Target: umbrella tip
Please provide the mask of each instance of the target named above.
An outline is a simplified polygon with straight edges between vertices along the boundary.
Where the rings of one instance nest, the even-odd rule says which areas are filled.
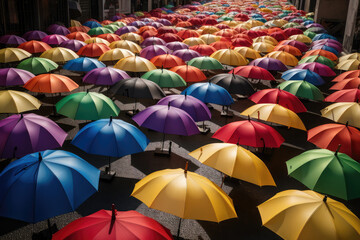
[[[185,170],[184,168],[184,173],[187,173],[188,169],[188,167],[189,161],[186,161]]]
[[[112,204],[112,220],[115,220],[117,212],[116,207],[115,209],[115,204]]]
[[[168,106],[168,111],[170,109],[171,103],[169,101]]]
[[[87,88],[86,93],[89,93],[89,89],[88,90]]]
[[[109,123],[111,124],[113,119],[113,116],[111,114]]]
[[[39,163],[42,159],[42,157],[41,152],[38,152],[38,157]]]
[[[340,151],[341,145],[340,143],[337,148],[335,153],[333,154],[336,156],[337,156],[339,149]]]
[[[23,117],[23,113],[20,114],[20,119],[24,118]]]
[[[327,201],[327,195],[325,195],[323,199],[323,202],[326,203]]]
[[[247,115],[247,120],[250,121],[251,119],[250,120],[250,115]]]
[[[187,95],[187,91],[185,91],[185,95],[184,93],[185,97],[186,100]]]
[[[348,120],[345,125],[347,128],[348,126]]]

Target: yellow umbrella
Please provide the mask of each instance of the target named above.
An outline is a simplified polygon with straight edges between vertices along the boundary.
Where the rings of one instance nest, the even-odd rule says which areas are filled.
[[[205,44],[207,43],[200,38],[195,37],[191,37],[189,38],[188,38],[184,40],[183,39],[183,43],[187,44],[189,46],[194,46],[204,44]]]
[[[285,24],[287,23],[283,21],[282,21],[278,19],[279,20],[272,20],[265,23],[265,25],[269,26],[280,27],[281,27]]]
[[[209,56],[219,61],[220,63],[232,66],[236,66],[247,65],[248,62],[242,55],[231,49],[220,49]]]
[[[128,50],[126,49],[116,48],[105,52],[99,57],[99,61],[117,61],[124,58],[131,56],[135,56],[135,54]]]
[[[0,91],[0,113],[20,113],[22,112],[36,110],[40,108],[41,104],[41,102],[36,98],[24,92],[17,91],[11,90],[2,90],[4,91]]]
[[[147,71],[155,70],[156,68],[154,64],[148,60],[144,58],[136,56],[131,56],[122,59],[116,63],[114,67],[117,68],[121,70],[133,72],[149,72]]]
[[[348,71],[353,70],[357,70],[359,69],[360,61],[356,59],[349,59],[347,60],[339,61],[339,62],[335,67],[336,69]]]
[[[139,45],[131,41],[125,40],[118,40],[120,41],[115,41],[111,43],[109,47],[113,49],[115,48],[119,48],[126,49],[134,53],[140,53],[140,52],[142,49]]]
[[[280,60],[280,61],[286,65],[291,66],[296,66],[298,62],[298,59],[294,56],[291,54],[284,51],[274,51],[269,53],[264,57],[268,57]]]
[[[202,30],[202,34],[212,34],[216,32],[220,31],[220,29],[214,26],[202,26],[200,29]]]
[[[222,189],[205,177],[189,171],[181,169],[167,169],[151,173],[137,183],[136,183],[133,191],[131,195],[146,204],[148,207],[172,214],[184,219],[192,219],[219,222],[228,219],[237,217],[232,200]]]
[[[339,58],[339,62],[342,62],[346,60],[356,59],[356,60],[360,61],[360,53],[350,53],[352,54],[348,54],[343,56]]]
[[[79,56],[73,51],[69,49],[61,47],[54,47],[56,48],[52,48],[42,53],[40,57],[49,59],[55,62],[60,63],[66,62],[73,59],[79,58]]]
[[[123,34],[119,37],[123,40],[126,40],[131,41],[137,44],[139,44],[143,42],[144,41],[143,37],[136,33],[130,32],[128,33]]]
[[[243,23],[240,21],[224,21],[220,23],[223,24],[224,24],[232,28],[236,27],[238,24]]]
[[[310,44],[312,42],[311,38],[310,38],[307,36],[303,34],[295,34],[297,35],[293,35],[288,38],[290,40],[294,40],[308,44]]]
[[[257,42],[259,43],[254,43],[252,44],[252,48],[257,51],[263,53],[268,53],[272,51],[275,47],[275,46],[269,43],[263,42]]]
[[[276,185],[269,171],[264,162],[251,152],[235,144],[227,143],[213,143],[201,147],[188,154],[206,165],[214,168],[224,173],[229,176],[236,178],[261,186],[269,185],[270,186],[276,186]]]
[[[260,21],[256,20],[249,20],[245,22],[245,24],[249,24],[251,28],[252,27],[260,26],[264,25],[264,23]]]
[[[287,190],[276,194],[275,196],[258,206],[262,221],[262,224],[283,238],[289,240],[307,240],[312,239],[341,240],[360,239],[360,219],[354,214],[343,204],[316,192],[309,190],[302,191],[296,190]]]
[[[269,44],[274,47],[277,45],[275,44],[271,41],[266,39],[257,38],[253,40],[253,47],[256,42],[257,43],[264,43]],[[264,46],[259,44],[255,45],[258,48],[262,48],[268,51],[265,52],[271,52],[268,50],[272,49],[270,50],[272,51],[273,48],[269,46],[265,45],[268,46],[264,48]]]
[[[270,36],[261,36],[256,38],[252,41],[255,43],[259,42],[263,42],[271,44],[275,46],[278,44],[278,41],[274,38]]]
[[[79,27],[83,26],[79,21],[75,20],[71,20],[71,27]]]
[[[254,49],[247,47],[235,47],[234,50],[235,51],[237,52],[246,58],[250,59],[254,59],[261,58],[261,56],[258,51],[254,50]]]
[[[0,63],[4,63],[17,62],[22,60],[31,56],[31,53],[27,52],[27,51],[20,48],[3,48],[5,49],[0,49]]]
[[[248,116],[266,121],[275,123],[287,126],[290,128],[291,127],[306,131],[306,129],[303,123],[296,113],[278,104],[257,104],[248,108],[241,113],[241,115],[246,116]]]
[[[246,22],[242,23],[236,26],[236,27],[243,28],[249,30],[252,28],[251,24],[250,24]]]
[[[84,42],[88,44],[91,43],[102,43],[108,46],[111,44],[106,40],[98,37],[93,37],[91,38],[90,38],[84,41]]]
[[[210,34],[206,34],[202,35],[198,38],[202,39],[205,43],[205,44],[209,44],[208,45],[212,43],[220,40],[221,38],[221,36],[218,36]]]
[[[350,125],[360,128],[360,123],[359,119],[360,113],[360,104],[356,102],[340,102],[338,103],[334,103],[323,109],[321,111],[322,116],[337,122],[346,124],[347,123]]]

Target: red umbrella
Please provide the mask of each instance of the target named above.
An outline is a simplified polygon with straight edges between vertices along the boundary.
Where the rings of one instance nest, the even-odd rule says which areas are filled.
[[[341,74],[332,80],[332,82],[339,82],[345,79],[350,78],[356,78],[360,76],[360,70],[351,70],[353,71],[348,71]]]
[[[310,56],[317,55],[323,56],[330,59],[331,61],[335,61],[339,58],[333,53],[325,50],[319,49],[314,49],[316,50],[311,50],[306,52],[302,58],[302,59]]]
[[[340,144],[341,146],[339,151],[348,155],[354,159],[358,161],[360,160],[360,147],[359,149],[360,141],[360,131],[353,127],[347,125],[339,124],[324,124],[309,130],[308,131],[308,141],[312,143],[321,148],[325,148],[335,152]]]
[[[290,36],[299,34],[303,34],[303,31],[301,29],[295,28],[288,28],[284,30],[284,32],[287,36],[291,37]]]
[[[183,28],[194,26],[189,22],[185,21],[181,21],[177,23],[176,26],[177,27],[185,27]]]
[[[120,240],[140,239],[153,240],[165,240],[173,239],[169,230],[153,219],[143,215],[135,211],[116,212],[114,205],[112,211],[102,210],[85,217],[83,217],[72,222],[53,235],[53,240],[80,240],[84,239],[89,240],[95,239]]]
[[[158,28],[158,30],[157,30],[159,35],[167,33],[177,34],[177,30],[173,28],[166,26]]]
[[[297,48],[289,45],[278,45],[272,50],[275,51],[282,51],[287,52],[295,56],[302,56],[302,55],[301,51]]]
[[[359,102],[360,98],[360,89],[356,88],[352,89],[348,89],[337,91],[333,93],[324,99],[324,101],[329,102]]]
[[[199,69],[195,67],[187,65],[184,65],[180,66],[176,66],[170,69],[169,70],[174,72],[181,76],[186,82],[198,82],[206,80],[206,77],[203,72]]]
[[[218,24],[214,26],[222,30],[226,29],[230,29],[230,26],[229,26],[225,24]]]
[[[274,32],[269,35],[274,38],[278,41],[282,41],[287,39],[288,38],[288,34],[287,36],[283,31],[276,31],[278,32]]]
[[[212,137],[220,140],[227,143],[231,143],[255,147],[259,147],[278,148],[284,141],[284,139],[275,129],[268,125],[255,121],[249,119],[244,121],[238,121],[230,123],[222,127],[216,131]]]
[[[166,42],[169,43],[169,42],[173,42],[177,41],[181,42],[184,40],[177,35],[173,33],[163,33],[165,34],[161,34],[157,36],[162,39]]]
[[[203,20],[199,18],[193,17],[194,18],[190,18],[190,19],[186,21],[190,22],[193,26],[198,26],[203,25]]]
[[[219,22],[217,22],[216,19],[209,17],[208,18],[204,18],[203,21],[203,25],[212,25],[210,26],[215,25]]]
[[[85,26],[73,26],[75,27],[70,27],[67,29],[71,32],[82,32],[87,33],[90,29],[89,27]]]
[[[164,55],[159,55],[154,57],[150,60],[156,67],[171,68],[176,66],[185,65],[185,62],[180,58],[176,56],[169,54],[162,54]]]
[[[25,50],[30,53],[41,53],[47,50],[51,49],[51,48],[47,43],[39,41],[34,40],[30,40],[32,41],[24,42],[17,47]]]
[[[200,34],[194,30],[184,30],[180,31],[176,34],[183,39],[186,39],[192,37],[200,37]]]
[[[98,57],[102,55],[104,53],[109,50],[111,50],[111,48],[106,45],[102,43],[90,43],[80,48],[80,50],[76,53],[81,56],[94,57]]]
[[[209,56],[216,51],[218,51],[215,48],[209,45],[204,44],[200,44],[200,45],[191,46],[189,49],[193,50],[199,53],[203,56]]]
[[[278,104],[293,111],[294,113],[306,112],[307,110],[301,101],[294,95],[286,91],[276,88],[272,88],[274,89],[266,89],[259,91],[255,93],[251,96],[248,98],[252,101],[258,104],[263,103],[273,103]]]
[[[217,50],[223,49],[227,49],[232,48],[232,46],[231,42],[230,42],[226,40],[225,41],[223,40],[219,40],[221,41],[217,41],[210,44],[210,46],[215,48]]]
[[[106,40],[111,43],[111,42],[116,41],[117,41],[121,40],[120,36],[119,36],[115,34],[109,33],[104,33],[106,34],[101,34],[96,37],[98,37]]]
[[[275,79],[271,73],[265,69],[257,66],[240,66],[231,70],[229,73],[234,73],[234,74],[248,78],[266,80],[275,80]]]
[[[65,36],[69,39],[73,39],[81,41],[84,41],[82,42],[86,41],[86,40],[91,38],[91,36],[84,32],[73,32]]]
[[[355,77],[353,78],[347,78],[338,82],[331,87],[330,90],[337,90],[350,89],[359,88],[360,86],[360,79],[359,77]]]
[[[140,35],[145,39],[149,38],[150,37],[156,37],[158,34],[158,32],[153,30],[149,30],[142,32]]]
[[[253,43],[252,39],[247,35],[242,33],[239,33],[235,35],[234,34],[233,39],[238,38],[243,38],[247,39],[252,43]]]
[[[249,40],[245,38],[235,38],[230,42],[232,42],[232,46],[237,47],[248,47],[252,46],[252,41]]]

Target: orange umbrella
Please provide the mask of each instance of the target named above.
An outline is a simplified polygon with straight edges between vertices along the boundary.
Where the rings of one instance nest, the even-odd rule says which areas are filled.
[[[348,71],[341,74],[332,80],[332,82],[339,82],[345,79],[359,77],[360,75],[360,70],[351,70],[353,71]]]
[[[157,32],[156,28],[152,26],[143,26],[139,28],[138,33],[140,34],[144,32],[149,30],[156,31]]]
[[[91,38],[91,36],[84,32],[73,32],[65,36],[69,39],[73,39],[81,41],[84,41],[82,42],[86,41],[86,40]]]
[[[292,66],[296,66],[298,62],[298,61],[295,56],[289,53],[282,51],[275,51],[271,52],[264,56],[267,57],[274,58],[279,60],[285,65]]]
[[[146,31],[145,31],[139,34],[144,38],[142,39],[145,39],[150,37],[154,37],[157,36],[158,32],[153,30],[148,30]]]
[[[191,23],[186,21],[183,21],[178,23],[177,22],[176,27],[185,27],[183,28],[187,27],[191,27],[193,25]]]
[[[30,40],[32,41],[24,42],[17,47],[27,51],[28,52],[33,54],[34,53],[41,53],[51,48],[47,43],[39,41],[34,40]]]
[[[190,49],[198,52],[199,53],[203,56],[209,56],[216,51],[218,51],[215,48],[209,45],[204,44],[200,44],[200,45],[191,46]]]
[[[273,51],[283,51],[291,54],[295,56],[302,56],[302,55],[301,51],[297,48],[289,45],[279,45],[275,47]]]
[[[68,28],[70,32],[82,32],[87,33],[90,29],[89,27],[85,26],[73,26],[75,27],[70,27]]]
[[[102,43],[91,43],[82,47],[77,53],[81,56],[94,57],[98,57],[100,56],[107,51],[111,49],[111,48],[106,45]]]
[[[169,70],[174,72],[181,76],[186,82],[199,82],[207,79],[203,72],[199,69],[195,67],[187,65],[183,65],[181,66],[176,66],[170,69]]]
[[[103,34],[96,36],[99,38],[105,39],[106,40],[110,43],[112,42],[121,40],[121,39],[118,35],[110,33],[105,33],[107,34]]]
[[[200,35],[197,31],[193,30],[184,30],[180,31],[176,34],[183,39],[186,39],[192,37],[200,37]]]
[[[227,49],[232,48],[232,46],[231,42],[222,40],[221,41],[217,41],[210,44],[210,46],[214,47],[217,50],[223,49]]]
[[[65,76],[56,74],[41,74],[39,75],[34,77],[29,80],[23,87],[33,92],[50,93],[54,93],[69,92],[79,87],[79,85],[69,78]]]
[[[156,67],[171,68],[176,66],[185,65],[185,62],[180,58],[176,56],[169,54],[162,54],[164,55],[159,55],[154,57],[150,60]]]
[[[335,61],[339,58],[333,53],[325,50],[319,49],[314,49],[316,50],[311,50],[305,53],[303,57],[302,56],[302,60],[303,58],[315,55],[318,55],[323,56],[331,60],[331,61]]]

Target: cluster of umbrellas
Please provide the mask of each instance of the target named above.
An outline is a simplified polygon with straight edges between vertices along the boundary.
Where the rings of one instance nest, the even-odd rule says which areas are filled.
[[[113,100],[117,95],[134,99],[134,108],[128,113],[137,125],[163,134],[162,146],[154,152],[170,156],[171,150],[164,147],[165,134],[189,136],[210,131],[204,123],[212,119],[209,103],[223,106],[222,116],[231,117],[230,106],[235,103],[234,96],[248,97],[254,104],[240,113],[245,120],[232,122],[219,128],[211,137],[223,142],[209,144],[193,150],[189,155],[200,162],[215,169],[228,176],[260,186],[277,186],[270,171],[255,151],[261,148],[279,148],[285,140],[272,124],[307,131],[308,141],[320,148],[307,151],[287,161],[288,174],[310,189],[305,191],[289,190],[280,192],[258,207],[264,225],[285,239],[360,239],[360,220],[343,204],[327,196],[348,200],[360,198],[360,131],[359,114],[360,54],[356,53],[340,56],[343,46],[309,15],[283,0],[259,1],[246,0],[239,2],[214,1],[175,7],[170,5],[150,11],[118,16],[100,22],[92,18],[82,24],[72,19],[70,28],[55,24],[48,27],[46,33],[38,30],[27,32],[23,36],[7,35],[0,37],[0,44],[7,46],[0,50],[0,87],[0,113],[13,114],[0,121],[0,158],[19,158],[10,163],[0,174],[0,216],[34,223],[73,211],[97,191],[100,177],[111,179],[116,173],[111,170],[111,157],[121,157],[145,151],[150,141],[145,134],[132,124],[117,118],[121,110]],[[185,169],[167,169],[151,173],[136,184],[131,195],[150,207],[180,217],[178,237],[182,218],[217,222],[237,217],[233,202],[221,187],[205,177],[190,171],[186,162]],[[53,235],[54,239],[139,239],[173,239],[170,231],[154,220],[134,211],[118,212],[113,205],[111,211],[103,210],[76,220]],[[87,153],[109,157],[109,165],[102,172],[71,152],[60,150],[68,134],[52,120],[37,114],[42,104],[36,97],[37,93],[66,95],[54,105],[56,113],[74,120],[94,121],[84,126],[71,141],[73,145]],[[334,121],[308,130],[298,114],[308,112],[303,101],[323,101],[332,103],[321,111],[321,115]],[[80,91],[80,85],[91,85],[109,87],[105,92]],[[325,98],[318,87],[331,81],[335,83],[330,90],[337,90]],[[137,106],[139,99],[159,100],[156,104],[140,111]],[[63,69],[80,74],[83,82],[76,82],[60,71]],[[168,93],[169,88],[181,90],[181,94]]]

